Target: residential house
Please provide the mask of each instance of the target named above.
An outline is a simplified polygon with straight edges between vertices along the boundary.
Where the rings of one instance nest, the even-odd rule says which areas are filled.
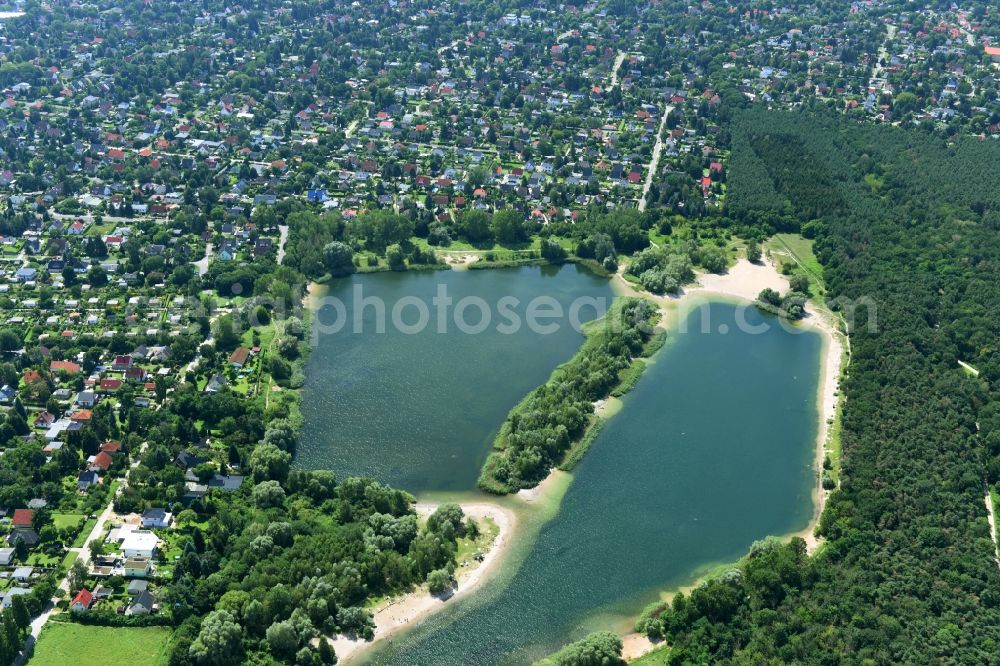
[[[84,587],[77,594],[70,603],[69,608],[71,612],[85,612],[89,611],[94,601],[94,597],[92,593]]]
[[[15,509],[12,519],[12,525],[16,528],[31,528],[33,523],[34,513],[31,509]]]
[[[231,355],[229,360],[233,367],[239,369],[245,365],[250,354],[250,350],[241,346],[236,349]]]
[[[18,596],[29,594],[31,590],[26,588],[18,587],[13,587],[0,597],[0,610],[5,610],[11,607],[14,598]]]
[[[104,451],[99,451],[88,464],[88,470],[94,472],[105,472],[109,469],[113,462],[111,455]]]
[[[14,529],[7,537],[7,541],[11,546],[15,546],[18,540],[23,541],[28,548],[32,548],[38,545],[40,538],[37,532],[32,529],[22,529]]]
[[[153,569],[151,561],[147,558],[139,557],[126,558],[122,566],[122,575],[128,578],[148,578],[152,575]]]
[[[157,550],[158,538],[154,533],[142,530],[133,530],[124,535],[121,542],[121,547],[125,558],[142,558],[151,559]]]
[[[156,604],[155,600],[148,590],[143,590],[133,597],[125,612],[125,616],[147,615],[153,612],[156,608]]]
[[[99,483],[100,481],[100,477],[96,471],[88,470],[80,473],[77,482],[77,487],[78,491],[83,492],[87,491],[90,487]]]
[[[14,558],[15,554],[15,548],[6,547],[4,548],[0,548],[0,566],[9,566],[12,562]]]
[[[141,520],[141,526],[146,529],[153,528],[169,528],[173,517],[171,513],[162,508],[151,508],[142,513]]]

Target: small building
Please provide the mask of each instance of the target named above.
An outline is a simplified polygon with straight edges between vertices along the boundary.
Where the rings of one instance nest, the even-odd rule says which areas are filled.
[[[28,566],[20,567],[15,569],[12,575],[13,579],[19,582],[28,582],[33,574],[33,568]]]
[[[143,591],[134,596],[131,601],[125,612],[125,616],[143,615],[147,615],[153,612],[156,606],[155,600],[148,590]]]
[[[162,508],[149,508],[141,515],[141,524],[143,528],[167,528],[169,527],[173,517],[171,513]]]
[[[15,548],[6,547],[4,548],[0,548],[0,566],[9,566],[12,562],[14,558],[15,554]]]
[[[89,463],[88,470],[94,472],[104,472],[109,469],[113,462],[111,455],[103,451],[99,451]]]
[[[30,589],[19,587],[13,587],[4,594],[0,595],[0,610],[5,610],[11,607],[14,597],[25,595],[30,593]]]
[[[99,483],[100,479],[98,473],[92,470],[87,470],[79,474],[77,482],[77,487],[78,491],[83,492],[87,491],[90,487]]]
[[[15,509],[12,519],[12,525],[16,528],[23,528],[21,527],[31,528],[33,523],[34,513],[31,509]]]
[[[127,578],[137,578],[144,579],[149,578],[152,574],[153,568],[150,560],[146,558],[135,557],[126,559],[122,566],[123,576]]]
[[[149,585],[148,581],[140,579],[136,579],[130,581],[127,587],[127,595],[134,596],[147,590]]]
[[[70,603],[69,608],[72,612],[88,612],[93,604],[94,598],[92,593],[84,587],[77,594]]]
[[[245,365],[250,355],[250,350],[244,347],[238,347],[231,355],[229,360],[233,367],[239,369]]]
[[[20,540],[24,542],[27,547],[32,548],[38,545],[40,538],[37,532],[33,529],[21,528],[12,531],[7,537],[7,541],[12,547],[16,546],[17,541]]]
[[[82,407],[93,407],[97,401],[97,396],[93,391],[87,390],[78,392],[76,399],[76,404]]]

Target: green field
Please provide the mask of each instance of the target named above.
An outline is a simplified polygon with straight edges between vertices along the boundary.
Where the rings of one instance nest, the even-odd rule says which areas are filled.
[[[669,648],[666,646],[661,646],[641,657],[629,663],[633,666],[661,666],[666,664],[669,656]]]
[[[167,663],[167,650],[170,634],[169,629],[158,627],[130,628],[87,626],[65,622],[49,622],[42,632],[32,658],[29,662],[30,666],[63,666],[67,664],[113,666],[160,666]]]
[[[798,234],[777,234],[767,242],[767,249],[775,256],[779,269],[781,263],[794,263],[809,279],[811,288],[814,295],[821,295],[825,292],[822,266],[817,259],[813,251],[813,240],[805,238]]]
[[[54,525],[57,529],[74,528],[78,526],[85,517],[83,514],[67,514],[55,513],[51,515]]]

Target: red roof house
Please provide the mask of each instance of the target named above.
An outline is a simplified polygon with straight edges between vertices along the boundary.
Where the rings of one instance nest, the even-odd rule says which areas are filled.
[[[94,458],[94,460],[90,463],[89,468],[90,471],[107,471],[113,462],[113,460],[110,454],[104,451],[100,451]]]
[[[32,527],[34,512],[29,509],[16,509],[13,514],[12,523],[14,527]]]
[[[100,383],[100,389],[103,391],[112,392],[116,391],[121,388],[123,382],[120,379],[109,378],[105,379],[102,379]]]
[[[93,594],[85,588],[82,588],[77,594],[70,603],[70,611],[85,612],[89,610],[94,600]]]
[[[80,372],[80,365],[69,361],[52,361],[50,364],[50,370],[53,372],[61,371],[70,374],[76,374]]]

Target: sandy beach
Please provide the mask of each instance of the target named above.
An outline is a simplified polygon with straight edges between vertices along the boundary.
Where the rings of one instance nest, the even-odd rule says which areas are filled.
[[[546,477],[539,484],[532,488],[522,489],[516,493],[516,497],[525,502],[530,503],[536,502],[540,499],[546,497],[553,486],[557,485],[560,478],[567,475],[569,473],[553,468]]]
[[[484,519],[490,518],[500,529],[481,562],[460,563],[456,573],[457,584],[453,593],[447,598],[435,597],[423,586],[409,593],[385,600],[374,609],[375,636],[372,641],[336,635],[331,641],[340,664],[350,663],[377,642],[385,639],[410,626],[417,624],[431,614],[443,608],[445,604],[472,592],[496,572],[511,542],[516,523],[516,516],[514,512],[502,506],[485,502],[461,503],[465,516],[475,518],[483,529]],[[418,502],[415,508],[420,518],[426,518],[437,508],[438,504]]]
[[[464,253],[458,254],[454,253],[442,252],[441,255],[447,265],[455,267],[462,267],[467,266],[478,261],[480,257],[478,254],[468,253]]]
[[[820,544],[820,539],[814,534],[826,502],[829,492],[822,487],[823,462],[830,445],[830,436],[838,405],[841,365],[845,349],[845,337],[838,329],[832,314],[818,312],[813,308],[807,306],[808,316],[803,320],[802,324],[819,332],[824,338],[822,355],[818,402],[819,422],[817,437],[815,465],[816,477],[813,496],[814,513],[809,523],[799,534],[806,542],[809,554],[814,553]]]

